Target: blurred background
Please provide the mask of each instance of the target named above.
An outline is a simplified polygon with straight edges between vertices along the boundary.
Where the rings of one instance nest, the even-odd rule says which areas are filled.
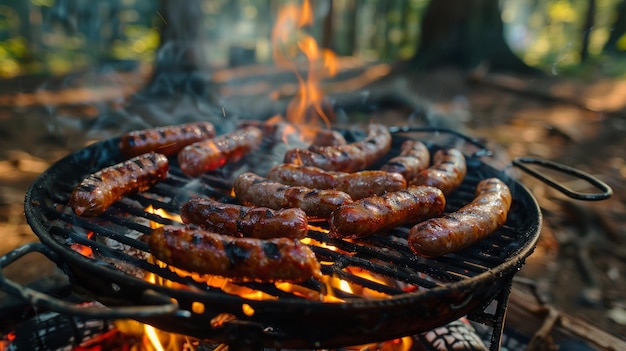
[[[504,170],[515,157],[532,156],[561,162],[587,172],[607,182],[616,192],[610,200],[590,204],[570,199],[524,174],[515,174],[536,195],[545,217],[540,244],[521,273],[546,302],[566,315],[626,340],[626,306],[625,192],[626,163],[624,156],[626,129],[626,0],[388,0],[312,0],[313,21],[304,28],[320,48],[335,53],[337,75],[320,77],[322,88],[334,110],[334,126],[345,126],[369,120],[396,125],[433,125],[453,128],[483,139],[496,153],[488,162]],[[279,65],[272,36],[282,6],[300,1],[272,0],[0,0],[0,219],[0,254],[37,239],[23,219],[23,195],[33,180],[56,160],[90,143],[129,130],[204,118],[226,126],[239,119],[265,119],[283,111],[299,89],[292,68]],[[28,283],[46,272],[35,258],[33,264],[7,268],[7,276]],[[578,180],[563,179],[567,186],[588,191]],[[306,63],[294,65],[296,71],[306,71]]]

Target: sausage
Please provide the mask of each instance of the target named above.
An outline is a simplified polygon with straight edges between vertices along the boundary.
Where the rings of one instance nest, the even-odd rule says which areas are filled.
[[[181,218],[184,223],[197,225],[205,229],[224,234],[235,235],[239,233],[246,237],[265,239],[280,237],[287,237],[293,239],[303,238],[308,232],[308,220],[306,214],[303,210],[296,208],[273,210],[269,208],[251,207],[233,204],[226,204],[212,199],[202,198],[193,198],[185,203],[181,209]]]
[[[341,191],[328,189],[328,190],[313,189],[301,186],[290,186],[264,178],[250,172],[240,174],[236,179],[233,186],[236,196],[240,202],[246,205],[251,205],[271,208],[277,210],[283,208],[300,208],[309,216],[326,218],[341,205],[352,202],[351,196]]]
[[[153,185],[166,178],[169,170],[169,165],[167,156],[152,152],[137,156],[125,161],[103,169],[88,176],[75,187],[70,196],[69,203],[75,213],[81,216],[96,216],[102,213],[115,202],[130,194],[147,190]]]
[[[388,193],[381,196],[368,197],[340,207],[333,212],[329,220],[331,237],[340,238],[362,238],[379,232],[383,232],[405,224],[413,224],[429,218],[441,215],[445,207],[446,201],[445,197],[440,189],[426,186],[411,186],[406,189]]]
[[[391,149],[391,135],[386,126],[379,124],[370,124],[368,128],[368,134],[364,139],[360,141],[337,146],[326,146],[312,145],[307,149],[291,149],[286,152],[284,158],[284,163],[293,163],[308,166],[314,166],[329,171],[355,172],[367,168],[383,157]]]
[[[271,169],[266,176],[268,179],[289,185],[303,186],[316,189],[333,189],[345,192],[354,200],[370,196],[377,195],[406,188],[406,181],[402,175],[398,173],[390,173],[380,170],[375,170],[361,171],[352,173],[325,171],[319,168],[315,167],[300,166],[292,164],[279,164]]]
[[[423,142],[416,140],[407,140],[402,143],[399,155],[390,159],[388,162],[381,166],[381,170],[388,172],[396,172],[402,174],[408,183],[413,180],[420,172],[428,168],[430,164],[430,152]]]
[[[467,170],[465,158],[463,154],[457,149],[452,148],[450,149],[442,149],[436,152],[433,158],[434,164],[425,170],[419,173],[416,178],[409,182],[410,185],[424,185],[437,187],[443,191],[445,195],[449,195],[453,191],[460,186],[466,174]]]
[[[256,127],[262,130],[264,137],[268,138],[273,143],[279,142],[288,143],[292,141],[300,141],[308,138],[312,139],[312,145],[329,146],[345,145],[347,142],[344,137],[339,131],[328,129],[314,128],[308,126],[304,127],[281,121],[271,121],[247,120],[239,123],[237,127],[242,128],[250,126]],[[304,137],[300,134],[307,134]]]
[[[319,129],[315,134],[314,139],[312,143],[313,145],[322,146],[337,146],[346,145],[347,143],[344,137],[339,131],[328,129]]]
[[[119,144],[120,151],[124,157],[129,158],[145,153],[152,152],[157,152],[169,156],[175,154],[186,146],[199,141],[211,138],[215,135],[215,129],[212,123],[206,122],[194,122],[185,124],[132,131],[121,136]]]
[[[229,162],[234,162],[259,146],[262,140],[262,133],[260,129],[252,126],[241,129],[238,129],[230,133],[220,135],[212,139],[201,141],[187,146],[178,153],[178,163],[183,173],[192,177],[199,176],[204,173],[218,168]]]
[[[511,206],[512,198],[510,190],[506,184],[497,178],[488,178],[480,182],[477,186],[475,200],[455,212],[447,214],[439,218],[434,218],[417,224],[410,229],[407,239],[410,247],[417,255],[427,257],[436,257],[460,250],[473,244],[493,233],[506,222],[508,212]]]
[[[265,240],[254,238],[240,238],[216,233],[188,226],[167,225],[152,231],[148,239],[151,254],[159,260],[184,270],[197,273],[218,275],[241,281],[252,281],[267,282],[282,281],[297,282],[304,281],[312,277],[317,278],[321,277],[320,265],[311,249],[299,241],[286,238],[278,238]]]

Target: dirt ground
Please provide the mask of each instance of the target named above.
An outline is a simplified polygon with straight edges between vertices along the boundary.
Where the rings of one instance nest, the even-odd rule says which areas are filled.
[[[626,161],[624,157],[626,146],[626,80],[597,79],[582,81],[558,77],[522,78],[493,74],[469,74],[453,69],[442,69],[426,73],[394,73],[372,84],[354,87],[353,96],[370,96],[381,91],[410,105],[424,109],[420,113],[382,112],[380,118],[389,124],[402,125],[417,123],[425,118],[432,124],[456,128],[486,141],[496,155],[485,160],[500,169],[509,169],[512,158],[528,156],[557,161],[594,175],[611,186],[615,194],[608,200],[591,202],[570,199],[541,182],[516,170],[511,170],[538,200],[544,219],[540,243],[518,276],[531,280],[545,301],[568,314],[584,320],[626,341],[626,219]],[[0,83],[0,254],[37,239],[26,223],[23,214],[24,193],[36,176],[61,157],[92,141],[113,135],[121,129],[134,129],[145,126],[147,122],[136,115],[150,112],[159,124],[163,116],[174,119],[205,114],[216,115],[229,109],[211,108],[193,98],[137,100],[128,108],[128,96],[145,83],[146,71],[113,75],[77,74],[71,80],[39,81],[13,80]],[[9,277],[26,283],[54,269],[51,265],[41,265],[36,257],[32,262],[5,270]],[[583,181],[562,177],[562,183],[576,190],[591,191]],[[232,96],[222,100],[225,106],[236,104],[237,99]],[[255,111],[257,105],[249,104],[240,111]]]

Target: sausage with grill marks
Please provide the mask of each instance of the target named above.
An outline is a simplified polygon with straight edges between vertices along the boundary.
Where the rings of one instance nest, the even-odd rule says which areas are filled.
[[[166,156],[158,153],[146,153],[109,167],[103,169],[90,175],[79,183],[72,192],[69,201],[70,205],[75,213],[82,216],[96,216],[102,213],[114,203],[127,195],[138,192],[145,191],[158,182],[166,178],[169,170],[169,164]]]
[[[277,210],[260,207],[250,207],[233,204],[226,204],[209,198],[193,198],[185,203],[181,209],[181,217],[184,223],[197,225],[205,229],[223,234],[236,235],[240,232],[245,237],[250,237],[264,239],[283,237],[294,239],[302,239],[308,232],[308,220],[305,212],[298,208],[292,208]]]
[[[423,142],[416,140],[407,140],[402,143],[399,155],[391,159],[381,167],[381,170],[388,172],[396,172],[402,174],[408,183],[413,180],[420,172],[428,168],[430,161],[430,152]]]
[[[333,189],[345,192],[354,200],[370,196],[377,195],[406,188],[406,181],[400,173],[391,173],[380,170],[369,170],[350,173],[342,172],[325,171],[316,167],[301,166],[293,164],[281,164],[272,168],[267,174],[266,178],[288,185],[303,186],[315,189]]]
[[[208,171],[217,169],[229,162],[235,162],[259,146],[262,140],[262,133],[260,129],[255,127],[250,126],[245,128],[236,130],[230,133],[224,134],[211,139],[198,142],[187,146],[178,153],[178,162],[183,173],[191,177],[199,176]]]
[[[461,151],[453,148],[449,149],[442,149],[436,152],[433,158],[434,164],[428,168],[419,173],[416,178],[409,182],[410,185],[420,185],[433,186],[442,190],[446,196],[460,186],[466,174],[467,170],[465,158]]]
[[[420,256],[429,257],[436,257],[466,248],[493,233],[505,223],[511,206],[512,198],[510,190],[506,184],[497,178],[489,178],[481,181],[477,186],[476,195],[473,201],[455,212],[447,214],[439,218],[433,218],[417,224],[411,228],[408,237],[408,242],[413,252]]]
[[[307,149],[291,149],[286,152],[284,158],[284,163],[293,163],[308,166],[314,166],[329,171],[353,172],[365,169],[373,164],[384,156],[391,149],[391,134],[386,126],[379,124],[370,124],[368,128],[368,134],[363,140],[344,145],[334,146],[324,146],[312,145]]]
[[[351,196],[341,191],[329,189],[325,190],[313,189],[301,186],[291,186],[267,179],[250,172],[246,172],[238,176],[235,181],[233,186],[236,196],[240,202],[246,205],[251,205],[271,208],[271,209],[294,208],[300,208],[309,216],[326,218],[341,205],[352,202]]]
[[[347,143],[344,136],[338,131],[329,129],[319,129],[308,127],[302,127],[286,122],[273,122],[254,120],[247,120],[239,123],[237,128],[244,128],[249,126],[253,126],[262,130],[264,137],[270,139],[271,143],[280,142],[278,141],[287,143],[293,138],[300,140],[302,137],[303,132],[302,128],[306,128],[306,133],[314,133],[312,145],[327,146],[335,146],[348,144]]]
[[[412,224],[433,217],[441,215],[445,207],[446,201],[445,197],[440,189],[426,186],[411,186],[406,189],[388,193],[381,196],[368,197],[340,207],[333,212],[329,220],[330,226],[330,236],[337,238],[360,238],[389,230],[401,225]]]
[[[132,131],[121,136],[119,146],[121,153],[127,158],[150,152],[157,152],[169,156],[175,154],[186,146],[199,141],[211,138],[215,135],[215,129],[212,123],[206,122],[193,122],[185,124],[161,127],[142,130]]]
[[[148,238],[148,242],[152,255],[161,261],[187,271],[196,273],[218,275],[241,281],[252,281],[267,282],[282,281],[297,282],[304,281],[312,277],[317,278],[321,276],[320,265],[311,249],[297,240],[285,238],[278,238],[265,240],[253,238],[240,238],[216,233],[197,228],[168,225],[154,230]]]

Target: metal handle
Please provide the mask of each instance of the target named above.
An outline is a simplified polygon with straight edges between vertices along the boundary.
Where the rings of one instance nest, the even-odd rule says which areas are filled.
[[[453,129],[436,127],[425,127],[403,126],[389,126],[389,132],[393,134],[398,133],[420,132],[435,133],[444,133],[453,135],[458,137],[474,145],[480,149],[471,156],[475,157],[492,156],[493,152],[480,140]]]
[[[520,169],[558,190],[569,197],[579,200],[592,201],[597,201],[606,199],[612,196],[613,192],[609,185],[595,177],[582,171],[553,161],[538,159],[530,157],[521,157],[513,160],[511,164],[520,168]],[[526,166],[526,164],[535,164],[550,169],[555,170],[568,175],[582,179],[586,181],[601,191],[600,193],[583,193],[572,190],[560,184],[543,173]]]
[[[58,265],[59,259],[58,255],[48,247],[41,243],[30,243],[15,249],[0,258],[0,289],[16,297],[21,298],[33,305],[51,310],[55,312],[69,314],[84,317],[98,319],[115,319],[156,317],[166,315],[171,315],[177,312],[183,316],[188,316],[191,314],[187,311],[178,311],[178,304],[170,300],[169,298],[150,289],[145,290],[142,294],[142,300],[148,301],[151,305],[117,307],[113,308],[91,307],[81,307],[56,298],[43,293],[21,285],[6,278],[2,272],[3,268],[29,253],[38,252],[44,255],[53,262]]]

